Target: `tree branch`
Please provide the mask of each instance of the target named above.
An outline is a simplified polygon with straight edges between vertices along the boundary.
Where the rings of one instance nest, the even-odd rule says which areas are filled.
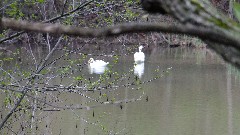
[[[84,3],[80,5],[76,8],[68,12],[63,14],[63,13],[60,15],[45,21],[43,21],[43,23],[47,23],[52,22],[66,16],[68,16],[81,9],[90,4],[90,3],[94,1],[95,0],[91,0],[89,1]],[[6,38],[0,40],[0,43],[2,43],[6,41],[14,38],[17,37],[22,34],[26,32],[25,31],[22,31],[18,32]],[[0,34],[2,29],[1,26],[1,21],[0,23]],[[1,19],[1,15],[0,17]]]
[[[0,124],[0,130],[2,129],[4,125],[11,116],[15,111],[22,101],[26,95],[29,90],[30,89],[28,89],[25,87],[24,87],[21,89],[22,93],[21,97],[20,97],[14,106],[10,111],[4,118],[2,122]],[[34,81],[38,73],[39,74],[42,70],[44,65],[56,49],[60,44],[60,42],[62,38],[62,36],[61,36],[56,44],[49,54],[48,54],[42,63],[41,63],[36,72],[35,75],[32,76],[27,83],[27,85],[31,83],[33,82],[31,81]]]
[[[199,37],[202,39],[207,39],[213,42],[221,43],[225,44],[229,44],[234,47],[240,48],[240,40],[237,38],[221,32],[222,31],[213,31],[207,28],[202,27],[198,27],[191,25],[174,25],[162,23],[129,23],[117,25],[109,27],[95,29],[78,27],[62,25],[58,24],[42,23],[33,23],[25,21],[18,21],[13,19],[3,18],[2,19],[2,26],[5,30],[6,29],[10,28],[14,30],[20,30],[37,32],[42,33],[62,34],[83,37],[98,37],[111,36],[115,36],[128,33],[147,32],[160,32],[180,34],[186,34]]]
[[[182,24],[183,29],[186,29],[186,34],[197,36],[207,43],[210,48],[211,48],[223,57],[227,61],[235,65],[240,69],[240,45],[239,41],[240,31],[240,25],[234,21],[221,14],[209,6],[209,3],[200,3],[199,1],[187,0],[142,0],[142,4],[145,11],[156,13],[161,13],[160,9],[169,15],[173,16],[176,19]],[[195,27],[195,32],[191,31],[190,33],[188,27],[189,25]]]

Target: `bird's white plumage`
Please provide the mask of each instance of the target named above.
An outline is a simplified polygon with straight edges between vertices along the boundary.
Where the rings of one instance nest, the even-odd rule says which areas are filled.
[[[102,60],[95,60],[92,58],[90,58],[88,62],[88,66],[90,74],[94,73],[99,74],[105,73],[103,72],[108,68],[106,67],[109,63],[110,62],[106,62]]]
[[[94,67],[98,67],[105,66],[109,64],[109,62],[106,62],[102,60],[95,60],[92,58],[90,58],[88,62],[90,66]]]
[[[145,61],[145,54],[142,52],[143,46],[139,46],[139,52],[135,52],[134,57],[135,64],[136,63],[140,63]]]

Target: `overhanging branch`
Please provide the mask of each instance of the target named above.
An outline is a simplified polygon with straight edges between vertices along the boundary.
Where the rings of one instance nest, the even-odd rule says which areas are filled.
[[[62,25],[61,24],[41,23],[36,23],[24,21],[22,21],[6,18],[2,18],[1,22],[0,23],[2,23],[2,28],[7,29],[20,30],[37,32],[42,33],[62,34],[83,37],[95,37],[114,36],[128,33],[147,32],[162,32],[166,33],[185,34],[198,37],[204,40],[206,39],[210,41],[223,44],[227,44],[236,48],[240,48],[240,40],[237,38],[228,34],[223,33],[219,31],[213,31],[209,29],[202,27],[197,27],[193,25],[175,25],[163,23],[131,23],[121,24],[109,27],[95,29],[78,27]]]

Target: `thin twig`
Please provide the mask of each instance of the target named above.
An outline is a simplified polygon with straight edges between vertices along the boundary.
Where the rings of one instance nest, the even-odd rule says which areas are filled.
[[[7,120],[8,120],[15,111],[22,101],[26,95],[29,90],[30,89],[23,88],[21,89],[22,93],[21,97],[20,97],[15,105],[11,110],[4,118],[0,125],[0,129],[2,129]],[[39,74],[43,68],[45,64],[53,53],[57,48],[60,44],[60,42],[62,38],[62,36],[61,36],[56,44],[49,54],[48,54],[44,60],[39,66],[34,76],[31,77],[33,78],[30,78],[26,84],[28,85],[33,82],[32,81],[32,80],[36,80],[35,79],[38,73]]]
[[[95,0],[91,0],[89,1],[84,3],[80,5],[76,8],[64,14],[62,14],[58,16],[45,21],[43,21],[43,23],[47,23],[52,22],[66,16],[68,16],[81,9],[88,5]],[[26,32],[27,31],[21,31],[19,32],[18,32],[6,38],[0,40],[0,44],[6,41],[14,38],[17,37],[22,34]]]

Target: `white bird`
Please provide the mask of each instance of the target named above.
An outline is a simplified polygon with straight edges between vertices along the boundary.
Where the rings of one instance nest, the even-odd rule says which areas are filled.
[[[106,62],[102,60],[95,60],[92,58],[90,58],[88,62],[88,66],[90,74],[94,73],[99,74],[103,74],[104,72],[107,68],[106,67],[109,63],[110,62]]]
[[[139,52],[135,52],[134,57],[135,64],[136,63],[141,63],[145,61],[145,54],[142,52],[143,46],[139,46]]]
[[[109,64],[109,62],[106,62],[102,60],[95,60],[92,58],[90,58],[88,62],[91,66],[96,67],[105,66]]]
[[[134,74],[138,76],[140,79],[144,73],[144,63],[137,63],[139,64],[135,63],[134,66]]]

